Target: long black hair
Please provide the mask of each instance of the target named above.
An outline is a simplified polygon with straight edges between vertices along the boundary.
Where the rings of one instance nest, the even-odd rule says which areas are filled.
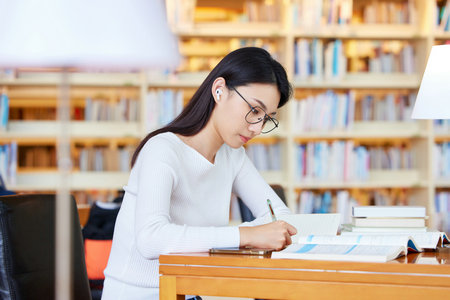
[[[215,102],[211,90],[215,79],[219,77],[224,77],[227,88],[233,88],[254,83],[261,83],[276,84],[280,95],[280,100],[277,108],[284,106],[290,98],[292,94],[292,88],[288,80],[286,72],[282,65],[278,62],[264,49],[255,47],[245,47],[234,51],[225,56],[209,74],[200,86],[182,112],[171,122],[167,125],[148,134],[140,143],[136,149],[132,157],[131,166],[133,166],[137,158],[140,151],[148,140],[154,136],[166,132],[171,132],[186,136],[191,136],[196,134],[204,128],[209,120],[215,105]]]

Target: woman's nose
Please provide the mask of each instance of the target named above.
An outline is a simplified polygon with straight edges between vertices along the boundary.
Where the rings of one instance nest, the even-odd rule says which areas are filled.
[[[263,127],[263,122],[259,122],[254,124],[249,124],[249,127],[248,127],[250,131],[254,133],[256,135],[257,135],[261,134]]]

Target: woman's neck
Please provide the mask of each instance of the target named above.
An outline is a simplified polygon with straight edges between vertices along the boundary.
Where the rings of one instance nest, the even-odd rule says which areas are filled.
[[[222,139],[214,128],[209,122],[200,132],[192,136],[187,136],[177,135],[183,142],[197,151],[209,161],[214,164],[215,160],[215,156],[217,152],[224,143]]]

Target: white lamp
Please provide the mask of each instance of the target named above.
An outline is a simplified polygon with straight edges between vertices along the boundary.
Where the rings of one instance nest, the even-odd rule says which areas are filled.
[[[412,115],[412,119],[450,119],[450,45],[440,45],[438,46],[433,46],[430,53],[426,67],[418,93]]]
[[[71,299],[71,284],[70,263],[71,259],[70,214],[70,137],[67,133],[70,122],[69,113],[69,75],[67,71],[71,68],[94,70],[136,70],[152,68],[172,68],[178,65],[179,57],[176,40],[170,31],[166,21],[164,0],[0,0],[0,7],[2,26],[0,26],[0,68],[37,67],[55,67],[64,69],[61,84],[62,88],[59,104],[60,131],[58,153],[58,167],[61,179],[56,207],[56,290],[55,299]]]

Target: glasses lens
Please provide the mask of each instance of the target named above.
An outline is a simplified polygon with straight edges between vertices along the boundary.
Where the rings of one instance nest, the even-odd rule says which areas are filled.
[[[270,120],[267,120],[264,124],[261,132],[263,133],[267,133],[273,130],[277,127],[277,125],[273,119],[268,119]]]
[[[256,107],[255,107],[247,113],[246,117],[246,121],[251,124],[256,124],[262,122],[263,122],[262,129],[261,133],[267,133],[271,131],[277,127],[278,123],[278,121],[274,119],[269,117],[262,108]]]
[[[248,123],[255,124],[260,122],[263,121],[266,116],[266,115],[265,111],[261,108],[257,106],[255,106],[248,112],[246,116],[246,120]]]

